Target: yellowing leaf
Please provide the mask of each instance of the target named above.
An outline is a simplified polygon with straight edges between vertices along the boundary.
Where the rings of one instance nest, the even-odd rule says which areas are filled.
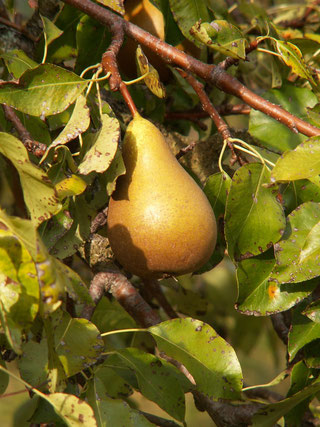
[[[139,71],[141,75],[147,74],[144,79],[146,85],[153,94],[160,98],[164,98],[166,96],[165,89],[163,85],[160,81],[159,75],[156,69],[149,63],[147,58],[139,45],[136,51],[136,58]]]

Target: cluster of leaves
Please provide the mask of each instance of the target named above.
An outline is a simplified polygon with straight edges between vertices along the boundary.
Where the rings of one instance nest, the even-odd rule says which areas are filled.
[[[80,263],[78,256],[89,237],[91,221],[108,202],[118,176],[125,173],[119,143],[126,118],[118,95],[110,93],[107,79],[100,76],[99,62],[111,39],[108,29],[70,6],[63,4],[53,20],[42,16],[43,32],[31,59],[22,49],[2,51],[0,56],[3,64],[0,102],[14,108],[18,117],[34,139],[46,145],[47,149],[41,160],[28,152],[0,109],[0,205],[0,302],[1,330],[0,389],[3,394],[7,388],[6,359],[13,352],[17,357],[20,380],[35,392],[28,404],[31,422],[73,426],[80,425],[149,426],[153,424],[132,404],[131,393],[138,391],[179,422],[185,419],[185,393],[195,389],[214,400],[244,401],[241,366],[234,350],[211,326],[210,316],[197,320],[204,301],[191,289],[183,289],[184,279],[179,280],[179,290],[167,289],[167,298],[187,318],[170,320],[144,330],[138,329],[135,322],[116,301],[104,298],[96,308],[91,321],[81,318],[82,307],[93,304],[87,287],[92,272]],[[288,339],[289,362],[294,364],[287,399],[265,406],[253,419],[253,425],[270,426],[284,416],[288,425],[299,425],[309,403],[320,390],[319,373],[320,305],[313,296],[320,276],[320,162],[319,137],[306,138],[260,112],[252,111],[245,129],[251,145],[237,139],[232,140],[249,162],[238,168],[227,169],[227,159],[220,158],[220,170],[207,178],[204,189],[222,227],[216,251],[205,269],[210,270],[220,263],[226,248],[236,268],[238,287],[237,310],[245,315],[266,316],[291,309],[292,321]],[[319,81],[313,70],[318,67],[320,41],[318,21],[305,25],[301,31],[281,25],[304,11],[300,3],[268,12],[257,3],[238,1],[237,10],[241,17],[241,26],[223,1],[161,0],[153,2],[165,16],[165,40],[175,46],[187,39],[196,45],[202,60],[217,63],[227,56],[242,61],[234,71],[254,90],[265,90],[263,97],[320,128],[319,104]],[[131,87],[134,101],[143,114],[167,125],[164,112],[174,112],[197,107],[197,97],[176,72],[166,86],[167,97],[155,71],[138,47],[137,54],[140,75],[147,73],[146,84],[158,98],[140,84]],[[156,347],[184,365],[196,381],[194,385],[175,367],[153,353]],[[182,120],[173,124],[186,135],[193,126],[202,139],[217,133],[213,125],[206,132],[191,121]],[[259,48],[251,54],[249,63],[244,62],[247,43],[259,40]],[[226,103],[235,101],[211,88],[210,98]],[[120,13],[125,12],[120,1],[99,1]]]

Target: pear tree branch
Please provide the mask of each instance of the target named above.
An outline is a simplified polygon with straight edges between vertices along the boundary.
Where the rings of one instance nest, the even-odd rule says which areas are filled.
[[[240,99],[251,107],[264,113],[290,128],[295,133],[299,132],[309,137],[313,136],[320,135],[320,129],[314,126],[283,109],[283,108],[268,101],[252,91],[234,77],[230,75],[220,66],[211,65],[200,61],[164,42],[132,23],[125,20],[111,11],[98,5],[88,0],[62,0],[75,7],[110,28],[117,21],[123,21],[123,28],[125,33],[139,43],[150,48],[158,54],[163,60],[169,64],[174,64],[187,71],[195,74],[203,79],[207,82],[214,84],[217,88]]]
[[[227,124],[222,118],[216,109],[211,102],[206,92],[205,92],[203,84],[201,83],[190,74],[183,70],[178,69],[178,71],[183,78],[190,84],[198,96],[203,109],[208,114],[215,124],[219,133],[220,133],[223,139],[227,141],[229,147],[232,153],[232,157],[231,160],[234,164],[237,160],[240,165],[244,164],[244,162],[240,155],[235,152],[232,142],[230,142],[231,134]]]
[[[133,117],[137,110],[137,109],[127,87],[123,81],[119,72],[117,62],[117,55],[123,43],[124,37],[123,20],[114,20],[109,26],[110,30],[112,34],[112,39],[110,45],[107,50],[103,55],[102,60],[102,66],[106,75],[109,71],[111,74],[109,81],[111,91],[120,91]]]
[[[3,104],[2,106],[4,113],[6,119],[11,122],[13,126],[17,132],[26,149],[40,159],[46,151],[47,147],[46,145],[33,139],[31,135],[28,130],[24,126],[12,107]]]

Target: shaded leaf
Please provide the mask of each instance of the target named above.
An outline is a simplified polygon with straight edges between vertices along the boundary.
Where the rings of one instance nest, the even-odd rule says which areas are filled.
[[[184,421],[185,411],[185,404],[184,393],[178,377],[183,375],[167,362],[158,358],[155,356],[135,348],[127,348],[117,351],[107,358],[106,365],[114,367],[116,372],[120,375],[124,367],[133,372],[136,377],[138,384],[138,390],[147,398],[153,401],[169,414],[180,421]]]
[[[149,328],[149,331],[155,339],[160,350],[182,363],[188,370],[195,380],[198,390],[202,392],[212,399],[238,399],[242,386],[242,377],[241,368],[233,348],[216,333],[213,328],[201,321],[189,318],[179,319],[170,320]]]
[[[136,50],[136,59],[139,73],[142,75],[147,74],[144,79],[146,85],[153,94],[160,98],[165,98],[166,94],[164,85],[161,83],[159,75],[157,71],[149,62],[146,56],[139,45]]]
[[[262,185],[270,181],[270,172],[264,165],[256,163],[251,163],[243,166],[236,171],[233,177],[227,200],[225,219],[225,234],[230,257],[237,259],[257,255],[265,251],[281,238],[285,225],[285,219],[283,210],[281,205],[276,198],[277,194],[277,190]]]
[[[279,402],[267,405],[260,409],[253,417],[253,427],[273,427],[278,420],[287,413],[293,408],[301,402],[310,396],[316,393],[320,390],[320,383],[316,382],[306,387],[292,396],[283,400]]]
[[[105,172],[110,165],[116,153],[120,136],[120,126],[118,120],[103,113],[102,118],[102,126],[100,130],[97,134],[92,146],[85,155],[79,166],[79,173],[86,175],[94,171],[100,173]]]
[[[0,152],[12,162],[19,174],[21,184],[23,192],[24,199],[30,213],[31,218],[34,224],[37,225],[49,218],[61,208],[61,205],[59,204],[55,190],[46,173],[30,161],[27,151],[20,140],[9,134],[0,132]]]
[[[65,312],[54,333],[55,346],[55,350],[63,366],[67,376],[71,376],[90,366],[91,364],[96,363],[98,358],[102,351],[104,344],[100,336],[100,333],[94,324],[85,319],[79,318],[72,318],[69,314]]]
[[[289,214],[287,226],[282,240],[275,245],[275,250],[276,264],[271,276],[274,281],[278,283],[294,283],[309,280],[320,275],[320,253],[317,248],[317,242],[315,240],[319,231],[320,211],[320,204],[312,202],[307,202],[297,208]]]
[[[1,371],[0,372],[0,394],[3,394],[6,390],[8,386],[9,382],[9,377],[5,372]],[[0,365],[6,368],[5,362],[0,357]]]
[[[30,341],[24,344],[22,348],[22,357],[18,360],[18,364],[21,377],[27,382],[33,386],[38,388],[42,385],[45,384],[48,378],[48,346],[47,339],[43,338],[39,343],[34,341]]]
[[[190,35],[190,30],[194,24],[200,20],[203,22],[208,22],[210,19],[209,13],[205,2],[200,2],[197,0],[169,0],[170,8],[172,12],[174,18],[177,23],[179,28],[184,36],[188,39],[195,43],[194,38]]]
[[[228,193],[230,189],[232,181],[228,174],[220,172],[210,175],[205,185],[204,190],[203,190],[207,197],[211,205],[216,217],[224,216],[225,211],[225,207]]]
[[[320,174],[320,149],[319,147],[320,137],[316,136],[310,138],[299,145],[293,150],[285,152],[278,160],[274,168],[271,173],[271,181],[286,181],[297,180],[315,177]]]
[[[124,175],[126,171],[121,152],[118,148],[112,161],[108,169],[105,174],[106,180],[107,182],[106,187],[107,193],[109,196],[112,194],[116,187],[116,181],[119,176]]]
[[[280,285],[276,282],[270,280],[270,275],[273,269],[275,262],[272,251],[268,251],[260,256],[241,261],[238,265],[237,271],[238,291],[238,296],[236,308],[241,312],[248,315],[260,315],[264,316],[281,311],[285,311],[296,304],[311,293],[315,286],[314,282],[309,284],[305,283],[303,287],[295,285]]]
[[[19,79],[20,77],[26,70],[34,68],[38,66],[38,64],[26,55],[24,51],[16,49],[3,53],[1,53],[0,57],[3,59],[8,70],[13,76],[15,79]]]
[[[311,320],[305,316],[300,313],[300,308],[297,308],[294,313],[292,323],[292,327],[289,332],[288,339],[288,352],[291,361],[295,357],[298,351],[307,344],[315,340],[320,338],[320,324]]]
[[[87,15],[83,15],[78,24],[76,30],[77,54],[75,69],[75,72],[80,74],[86,67],[100,63],[102,56],[106,49],[106,46],[109,46],[111,40],[111,36],[108,27],[99,23],[95,20]],[[87,75],[91,76],[89,70]],[[93,45],[95,49],[91,49]]]
[[[295,148],[299,144],[307,138],[300,133],[294,133],[287,127],[267,115],[256,110],[250,111],[249,128],[249,132],[256,138],[266,147],[281,152]],[[273,89],[265,93],[263,97],[273,103],[281,106],[286,110],[304,120],[308,121],[306,110],[307,106],[311,108],[317,103],[317,99],[313,92],[305,88],[296,87],[292,85],[287,84],[278,89]]]
[[[8,105],[27,114],[38,116],[44,118],[49,115],[56,114],[63,111],[76,100],[86,87],[88,82],[75,74],[65,69],[52,64],[43,64],[31,70],[26,70],[21,76],[18,84],[10,82],[6,82],[0,86],[0,102]]]
[[[312,303],[305,308],[302,313],[303,314],[313,321],[313,322],[320,323],[320,301],[316,301]]]
[[[126,427],[154,427],[154,424],[151,423],[138,411],[130,407],[127,402],[123,400],[113,399],[109,398],[100,386],[99,381],[94,380],[89,383],[87,395],[88,400],[92,407],[93,407],[98,427],[120,426],[123,425]]]
[[[238,28],[227,21],[223,20],[216,20],[209,23],[207,22],[202,23],[198,22],[192,27],[190,32],[195,38],[203,43],[210,48],[223,54],[237,59],[246,59],[246,53],[245,51],[246,41],[242,33]]]
[[[94,382],[94,386],[96,389],[96,395],[101,398],[108,397],[114,399],[118,398],[119,399],[130,396],[133,392],[131,386],[120,376],[116,374],[114,370],[107,365],[103,364],[95,370],[94,375],[92,382]]]

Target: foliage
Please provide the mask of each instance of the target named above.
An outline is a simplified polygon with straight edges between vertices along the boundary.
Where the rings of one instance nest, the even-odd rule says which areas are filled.
[[[151,426],[157,422],[139,408],[134,397],[139,394],[158,405],[178,425],[185,425],[186,393],[197,393],[214,403],[231,404],[234,414],[246,404],[256,404],[257,396],[248,394],[247,380],[242,371],[239,354],[253,350],[258,338],[255,315],[270,320],[285,342],[288,361],[287,370],[270,383],[258,386],[266,391],[250,421],[254,426],[303,425],[306,417],[318,424],[320,315],[319,294],[320,259],[320,152],[318,146],[320,135],[298,132],[295,125],[270,117],[263,105],[236,119],[230,115],[225,118],[231,132],[231,138],[223,138],[219,128],[207,117],[201,122],[201,105],[193,90],[176,70],[174,60],[164,73],[162,63],[143,46],[132,47],[131,57],[119,58],[121,76],[125,82],[137,60],[136,80],[128,82],[134,103],[143,116],[156,122],[162,128],[175,154],[187,147],[197,134],[198,142],[193,150],[186,150],[180,161],[202,186],[216,215],[219,231],[217,249],[203,269],[194,275],[163,280],[161,286],[169,303],[182,317],[170,320],[151,295],[141,293],[159,313],[162,323],[141,326],[122,299],[105,295],[98,303],[93,297],[90,286],[93,275],[114,261],[104,228],[97,234],[91,230],[95,217],[106,208],[119,176],[125,173],[121,152],[121,139],[131,116],[118,92],[110,90],[110,75],[102,75],[101,58],[113,38],[109,28],[64,2],[56,2],[56,7],[49,12],[39,0],[42,16],[38,23],[39,37],[32,36],[29,16],[38,14],[35,1],[13,15],[9,1],[5,15],[23,23],[20,36],[33,39],[31,51],[19,37],[14,44],[0,43],[1,72],[0,103],[11,108],[20,124],[8,119],[7,109],[0,110],[0,394],[6,393],[11,360],[15,360],[20,382],[33,391],[32,410],[27,422],[74,426]],[[298,1],[291,4],[271,1],[237,2],[229,9],[226,1],[156,0],[151,2],[162,13],[165,41],[187,51],[205,63],[219,65],[230,59],[229,76],[235,76],[254,92],[309,124],[320,127],[319,82],[320,15],[319,2]],[[205,277],[215,272],[227,265],[238,283],[236,300],[227,291],[214,295]],[[207,84],[206,93],[219,112],[240,102],[234,96]],[[291,386],[277,403],[268,401],[268,389],[288,376]],[[97,0],[111,11],[124,16],[127,2]],[[143,284],[138,277],[132,277],[132,283],[142,290]],[[278,344],[274,335],[269,347],[276,353]],[[89,307],[95,312],[89,320],[84,314]],[[229,147],[242,157],[237,162]],[[5,30],[11,35],[12,25]]]

